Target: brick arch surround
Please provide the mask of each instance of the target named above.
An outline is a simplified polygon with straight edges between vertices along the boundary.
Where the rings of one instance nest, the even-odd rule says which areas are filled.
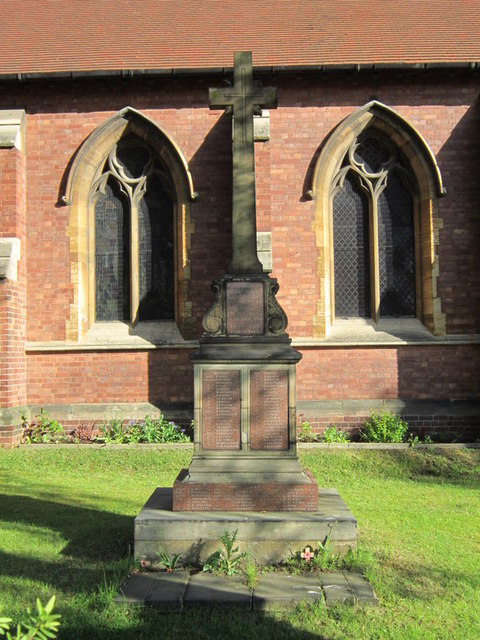
[[[344,156],[360,135],[368,129],[374,129],[386,135],[406,159],[416,180],[418,190],[414,205],[414,225],[417,272],[417,297],[420,303],[417,313],[419,320],[435,335],[445,335],[445,317],[441,310],[441,300],[437,293],[436,282],[439,268],[437,251],[438,237],[442,222],[438,214],[437,199],[445,194],[440,172],[433,154],[428,145],[419,132],[395,111],[375,100],[355,111],[338,125],[330,135],[323,146],[313,172],[311,195],[315,200],[315,214],[314,229],[318,253],[317,268],[320,285],[320,294],[314,319],[314,337],[325,338],[334,319],[333,300],[333,268],[332,183],[341,166]]]
[[[189,248],[193,227],[190,214],[191,203],[197,198],[187,163],[181,151],[172,138],[153,121],[131,107],[127,107],[112,116],[90,134],[78,151],[69,174],[64,202],[69,206],[69,217],[68,234],[70,238],[71,276],[74,289],[74,301],[70,308],[70,314],[66,321],[66,335],[68,341],[80,342],[92,324],[93,287],[92,282],[93,242],[91,193],[93,184],[101,174],[106,160],[111,150],[120,139],[133,135],[147,142],[170,174],[175,191],[174,216],[175,258],[175,320],[184,338],[192,338],[197,327],[191,312]]]

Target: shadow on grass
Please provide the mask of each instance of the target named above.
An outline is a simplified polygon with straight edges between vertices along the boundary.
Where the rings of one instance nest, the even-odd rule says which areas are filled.
[[[255,640],[320,640],[333,637],[321,634],[322,618],[327,615],[323,604],[319,607],[301,603],[292,614],[273,614],[251,611],[229,606],[193,606],[178,612],[164,613],[150,607],[137,606],[131,607],[119,607],[112,617],[105,617],[96,624],[91,616],[86,616],[82,613],[69,623],[66,615],[61,630],[61,640],[129,640],[157,640],[162,637],[171,640],[184,640],[188,638],[195,640],[217,640],[249,638]],[[305,630],[305,623],[316,630],[312,631]],[[291,617],[295,618],[295,626],[290,622]],[[304,628],[294,628],[299,624]]]
[[[68,542],[61,551],[62,555],[94,561],[111,561],[124,557],[129,544],[133,549],[133,538],[134,518],[109,512],[17,495],[0,494],[1,511],[0,516],[0,522],[13,522],[45,528],[58,532]]]

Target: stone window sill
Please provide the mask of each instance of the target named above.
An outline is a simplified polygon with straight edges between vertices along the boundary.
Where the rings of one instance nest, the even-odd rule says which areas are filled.
[[[72,343],[60,341],[31,342],[27,343],[27,351],[53,351],[60,350],[64,351],[73,350],[83,351],[88,350],[123,350],[173,348],[194,348],[199,345],[197,340],[184,340],[174,321],[160,321],[158,322],[140,322],[134,327],[124,322],[103,322],[94,324],[88,331],[85,337],[77,343]]]
[[[383,319],[376,323],[371,320],[365,319],[350,318],[348,319],[337,319],[328,331],[327,337],[323,339],[316,338],[298,337],[293,339],[292,346],[296,347],[321,346],[375,346],[451,344],[470,344],[480,342],[480,335],[465,335],[433,336],[419,320],[414,318],[388,319]]]

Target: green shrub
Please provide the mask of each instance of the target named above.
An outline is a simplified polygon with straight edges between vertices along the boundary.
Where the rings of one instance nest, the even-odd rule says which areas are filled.
[[[324,430],[320,441],[327,443],[345,443],[349,441],[349,436],[342,430],[337,428],[336,425],[333,425]]]
[[[407,422],[402,420],[401,416],[392,413],[388,411],[377,412],[371,412],[369,419],[364,421],[364,425],[360,435],[363,440],[368,442],[389,443],[399,443],[404,441],[408,428]]]
[[[139,421],[131,420],[126,423],[119,418],[114,418],[103,424],[100,428],[101,435],[97,439],[107,443],[123,444],[138,443],[185,443],[190,441],[184,430],[173,422],[166,420],[162,415],[158,418],[153,418],[146,416],[143,420]]]

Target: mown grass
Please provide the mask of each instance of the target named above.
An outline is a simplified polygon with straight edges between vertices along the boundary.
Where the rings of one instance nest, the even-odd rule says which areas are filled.
[[[163,614],[147,607],[119,605],[112,601],[116,587],[129,568],[128,556],[133,544],[133,519],[155,486],[170,486],[181,467],[189,465],[190,453],[184,450],[101,450],[69,448],[42,450],[34,448],[0,452],[0,614],[19,620],[38,595],[45,601],[54,593],[57,597],[57,611],[62,614],[60,639],[80,639],[227,638],[306,638],[479,639],[480,626],[480,452],[460,450],[444,453],[412,449],[404,451],[306,451],[301,454],[302,463],[311,469],[322,486],[335,486],[358,519],[360,544],[367,560],[368,575],[380,600],[380,607],[363,609],[344,606],[327,612],[322,605],[301,605],[291,612],[271,615],[221,610],[187,609],[181,613]]]

